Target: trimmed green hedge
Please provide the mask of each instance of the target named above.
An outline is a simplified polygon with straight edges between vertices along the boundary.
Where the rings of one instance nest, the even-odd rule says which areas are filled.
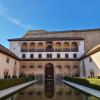
[[[64,77],[65,80],[70,81],[76,83],[80,85],[86,86],[90,88],[97,89],[95,90],[100,90],[100,79],[92,78],[94,79],[90,78],[79,78],[67,77],[68,76]]]
[[[6,79],[0,79],[0,90],[1,90],[14,86],[21,84],[26,82],[31,81],[35,79],[34,76],[30,76],[32,77],[26,77],[20,78]]]

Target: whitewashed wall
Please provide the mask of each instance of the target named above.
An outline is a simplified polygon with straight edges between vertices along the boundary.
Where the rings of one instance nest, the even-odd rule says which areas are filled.
[[[83,77],[84,76],[83,73],[83,61],[84,63],[86,75],[86,77],[90,76],[90,71],[93,70],[95,75],[95,77],[96,77],[100,76],[100,51],[96,53],[80,61],[80,76]],[[91,59],[89,57],[93,58],[92,59],[91,63],[89,59]]]
[[[16,69],[17,76],[19,76],[19,68],[20,64],[19,61],[11,57],[4,54],[0,52],[0,79],[4,78],[4,70],[7,69],[9,70],[9,73],[11,77],[12,77],[14,73],[15,62],[16,60],[16,67],[17,71]],[[9,57],[9,63],[6,62],[7,57]]]
[[[79,52],[22,52],[21,51],[20,45],[22,41],[21,42],[19,41],[10,41],[10,50],[17,56],[21,58],[22,58],[22,54],[26,54],[26,58],[30,58],[30,54],[34,54],[34,58],[38,58],[38,54],[42,54],[42,57],[45,58],[46,58],[47,53],[48,54],[52,54],[52,58],[57,58],[57,54],[59,53],[61,56],[61,58],[65,58],[65,54],[67,53],[69,56],[69,58],[73,58],[73,54],[76,53],[77,54],[77,58],[80,58],[84,53],[84,42],[82,39],[81,41],[77,41],[79,42],[78,47],[79,45]],[[25,42],[24,40],[23,42]],[[62,42],[64,42],[63,40]],[[35,40],[35,42],[36,42],[36,41]]]

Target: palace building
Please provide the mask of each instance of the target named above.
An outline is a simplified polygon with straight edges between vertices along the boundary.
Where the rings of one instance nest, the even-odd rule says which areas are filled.
[[[19,64],[18,68],[18,72],[20,72],[16,75],[23,74],[27,76],[30,75],[35,75],[37,79],[38,78],[60,78],[67,75],[67,76],[74,77],[96,77],[100,76],[100,63],[96,64],[98,65],[93,64],[89,65],[86,61],[87,57],[95,54],[99,52],[98,56],[99,56],[100,59],[100,50],[99,46],[91,51],[94,53],[86,53],[88,52],[94,47],[99,44],[100,44],[100,39],[97,38],[100,37],[100,29],[93,29],[89,30],[66,31],[56,32],[50,32],[43,30],[35,30],[26,32],[26,33],[23,37],[19,38],[9,39],[8,40],[10,43],[9,52],[13,52],[12,53],[14,57],[13,58],[18,60],[18,64]],[[96,74],[97,72],[98,70],[98,74]],[[15,68],[14,66],[13,70]]]

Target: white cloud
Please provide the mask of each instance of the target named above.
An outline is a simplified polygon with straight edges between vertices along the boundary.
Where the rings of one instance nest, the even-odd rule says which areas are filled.
[[[32,26],[30,25],[23,24],[23,23],[15,18],[10,16],[6,16],[7,19],[14,24],[15,24],[20,27],[28,29],[32,28]]]
[[[27,29],[31,29],[32,27],[32,25],[28,25],[24,24],[19,20],[14,17],[13,17],[9,15],[8,16],[8,11],[4,6],[0,4],[0,16],[4,17],[6,19],[12,23],[20,27]]]

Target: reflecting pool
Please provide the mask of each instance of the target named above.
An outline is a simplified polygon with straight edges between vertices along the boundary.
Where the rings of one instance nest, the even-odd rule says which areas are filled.
[[[100,99],[99,99],[95,97],[81,92],[65,84],[59,80],[53,81],[55,80],[50,79],[52,80],[48,80],[42,81],[43,80],[38,81],[34,84],[24,89],[13,95],[9,97],[4,99],[5,100],[100,100]]]

